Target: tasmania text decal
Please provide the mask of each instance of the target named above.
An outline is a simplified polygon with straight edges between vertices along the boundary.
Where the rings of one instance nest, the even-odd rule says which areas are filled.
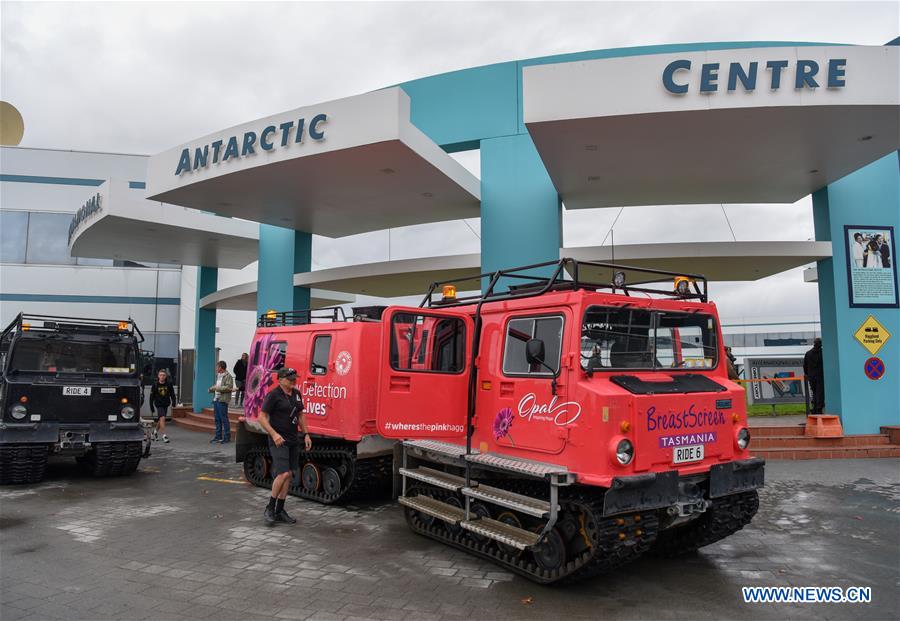
[[[518,415],[529,420],[551,421],[560,426],[564,426],[575,422],[580,416],[582,410],[580,404],[573,402],[557,403],[558,399],[555,395],[549,403],[539,404],[534,393],[527,393],[520,401],[518,405]]]
[[[704,408],[699,408],[692,403],[688,408],[678,411],[671,410],[666,413],[657,413],[655,405],[647,409],[647,431],[664,430],[676,430],[725,424],[725,413],[720,410],[712,410]]]
[[[659,438],[659,448],[668,448],[700,444],[715,443],[717,436],[715,432],[702,432],[698,433],[672,436],[663,436]]]

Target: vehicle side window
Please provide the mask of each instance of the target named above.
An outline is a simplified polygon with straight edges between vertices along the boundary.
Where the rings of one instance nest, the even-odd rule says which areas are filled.
[[[393,370],[445,373],[459,373],[464,371],[466,338],[464,321],[457,318],[438,317],[408,313],[397,313],[392,317],[391,330],[390,363]]]
[[[269,347],[269,365],[270,370],[277,370],[283,368],[285,364],[287,346],[287,342],[277,342],[271,344]]]
[[[503,366],[503,373],[509,375],[540,375],[547,376],[552,374],[547,368],[541,365],[535,365],[529,364],[526,358],[526,342],[531,339],[541,339],[544,343],[546,364],[555,371],[559,369],[564,323],[563,316],[550,316],[548,317],[532,317],[511,319],[507,324]]]
[[[321,335],[314,338],[313,351],[310,369],[310,373],[314,375],[323,375],[327,373],[332,339],[330,335]]]

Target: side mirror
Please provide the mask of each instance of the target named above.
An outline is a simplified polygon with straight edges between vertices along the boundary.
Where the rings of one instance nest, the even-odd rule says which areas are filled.
[[[544,365],[545,355],[545,343],[540,339],[533,339],[528,340],[526,343],[526,359],[529,364],[535,364]]]

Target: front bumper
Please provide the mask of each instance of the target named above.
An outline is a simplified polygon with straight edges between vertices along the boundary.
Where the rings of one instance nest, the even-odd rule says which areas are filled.
[[[604,498],[604,508],[603,515],[613,515],[625,512],[658,509],[667,507],[686,501],[694,501],[694,497],[682,498],[684,487],[681,483],[678,472],[673,470],[659,473],[651,473],[613,478],[611,486]],[[708,498],[716,498],[759,488],[764,485],[764,471],[765,459],[754,457],[749,459],[725,463],[712,466],[709,473],[709,487]]]
[[[143,441],[144,433],[139,422],[102,422],[78,424],[68,424],[55,422],[28,422],[18,423],[0,422],[0,444],[54,444],[60,442],[61,434],[67,431],[73,431],[86,434],[86,442],[110,442]]]

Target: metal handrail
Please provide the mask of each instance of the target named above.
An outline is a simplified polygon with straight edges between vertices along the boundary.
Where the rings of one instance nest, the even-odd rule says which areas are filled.
[[[348,318],[342,306],[336,306],[317,309],[301,309],[285,311],[265,313],[260,315],[257,322],[257,327],[277,327],[295,325],[304,325],[311,324],[315,321],[338,322],[347,322]],[[314,315],[314,313],[322,313],[319,315]]]

